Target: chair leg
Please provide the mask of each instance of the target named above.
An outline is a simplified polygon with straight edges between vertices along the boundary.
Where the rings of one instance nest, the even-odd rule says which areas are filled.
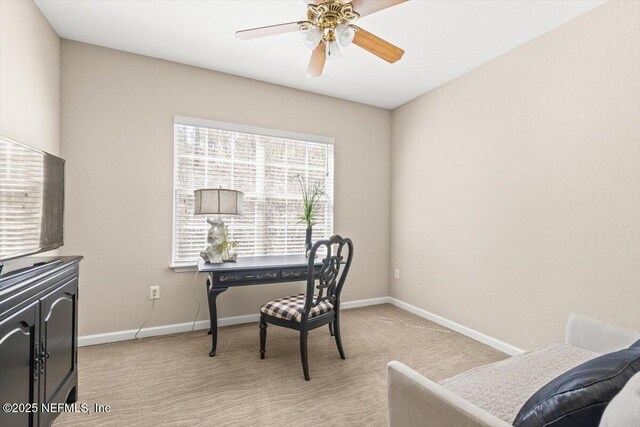
[[[329,328],[330,335],[333,336],[334,336],[334,333],[333,322],[332,322],[328,324]]]
[[[260,335],[260,359],[264,359],[265,358],[266,348],[266,343],[267,329],[268,325],[265,320],[264,315],[261,315],[260,324],[259,323]]]
[[[310,380],[308,364],[307,341],[308,335],[308,331],[302,330],[300,333],[300,348],[301,358],[305,380],[308,381]]]
[[[333,330],[334,328],[334,336],[336,343],[341,359],[346,359],[345,354],[342,345],[340,332],[339,311],[336,312],[336,317],[334,322]]]

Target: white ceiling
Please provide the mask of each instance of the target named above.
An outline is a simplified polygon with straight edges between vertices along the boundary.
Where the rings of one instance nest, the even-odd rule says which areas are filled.
[[[395,64],[389,64],[353,45],[343,50],[343,58],[327,62],[323,77],[308,80],[305,75],[310,53],[296,32],[247,41],[236,40],[234,32],[241,29],[306,19],[306,4],[301,0],[271,1],[168,1],[36,0],[37,4],[58,34],[65,38],[210,69],[386,108],[394,108],[550,30],[603,3],[603,1],[440,1],[412,0],[361,19],[357,25],[403,48],[406,52],[403,58]]]

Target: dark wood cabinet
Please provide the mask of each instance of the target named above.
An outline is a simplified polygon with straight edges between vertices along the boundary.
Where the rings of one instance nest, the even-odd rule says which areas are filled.
[[[74,403],[77,399],[77,341],[78,283],[78,263],[81,257],[59,257],[43,265],[20,269],[14,274],[9,274],[0,279],[0,404],[15,404],[9,411],[0,407],[0,426],[16,426],[45,427],[50,425],[58,414],[59,410],[49,410],[55,404]]]
[[[38,402],[39,378],[38,355],[39,329],[39,303],[35,302],[0,321],[0,387],[0,403],[24,402],[30,405],[28,411],[20,412],[6,412],[0,409],[0,426],[27,426],[36,425],[37,413],[31,410]]]

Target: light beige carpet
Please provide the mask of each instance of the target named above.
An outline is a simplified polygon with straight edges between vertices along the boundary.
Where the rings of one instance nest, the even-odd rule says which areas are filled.
[[[506,358],[506,354],[388,304],[342,311],[342,333],[347,360],[341,360],[334,342],[326,327],[311,331],[309,339],[310,382],[304,381],[299,354],[298,332],[270,325],[268,329],[266,360],[259,360],[258,323],[220,328],[217,356],[209,359],[210,337],[201,331],[81,348],[79,352],[79,402],[109,404],[112,411],[105,414],[63,413],[53,424],[57,427],[80,426],[294,426],[385,426],[387,422],[386,393],[386,363],[397,359],[436,381],[475,367]]]

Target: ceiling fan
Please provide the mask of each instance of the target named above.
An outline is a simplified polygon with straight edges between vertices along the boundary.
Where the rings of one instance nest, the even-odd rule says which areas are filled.
[[[313,50],[307,72],[307,77],[320,77],[327,58],[332,59],[341,57],[341,47],[345,47],[353,43],[390,63],[398,61],[403,55],[404,51],[398,47],[368,32],[352,23],[356,19],[402,3],[408,0],[353,0],[349,2],[345,2],[338,0],[302,0],[308,5],[307,20],[267,26],[244,30],[235,32],[239,39],[245,40],[296,31],[301,31],[304,44]]]

